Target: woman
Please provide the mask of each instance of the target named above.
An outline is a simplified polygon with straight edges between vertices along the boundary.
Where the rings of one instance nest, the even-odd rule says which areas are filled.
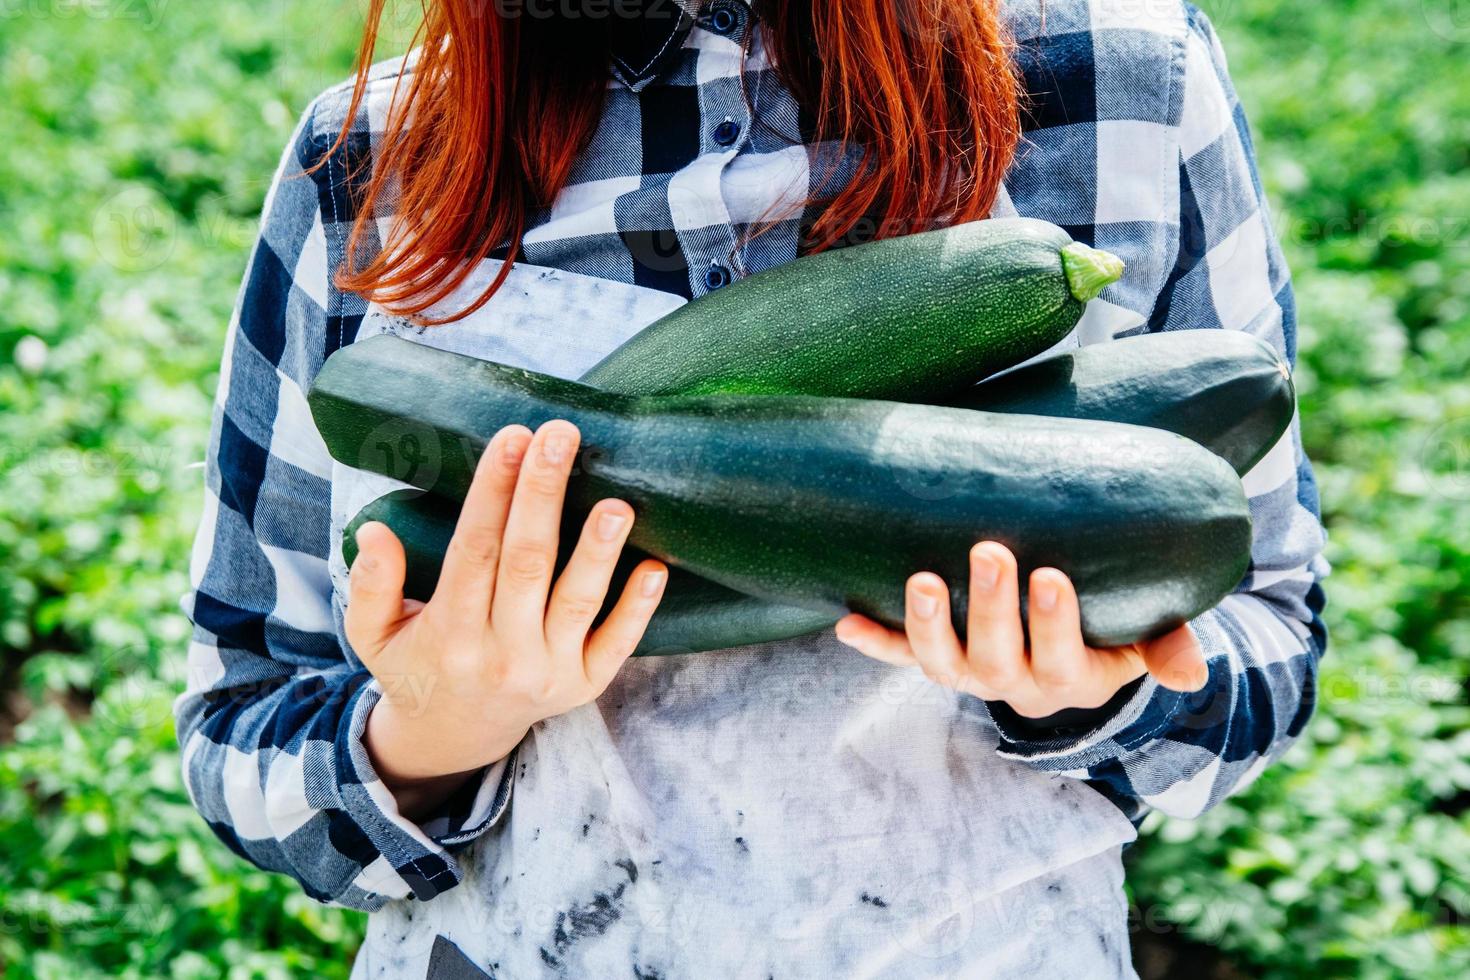
[[[1269,228],[1243,121],[1211,26],[1194,7],[1101,0],[886,2],[882,0],[498,5],[433,2],[417,59],[370,69],[371,32],[359,77],[315,100],[284,155],[227,344],[209,459],[207,504],[193,562],[191,682],[176,711],[193,801],[228,845],[256,864],[293,875],[313,898],[374,910],[355,977],[1131,976],[1120,854],[1149,808],[1192,817],[1255,777],[1303,727],[1323,642],[1316,493],[1295,427],[1246,479],[1256,525],[1251,574],[1221,606],[1157,643],[1112,651],[1083,647],[1071,583],[1053,569],[1019,583],[1010,553],[992,542],[973,549],[968,647],[949,628],[944,583],[924,572],[910,580],[905,632],[850,616],[830,632],[718,654],[626,661],[663,588],[664,567],[645,562],[602,627],[587,628],[635,515],[619,500],[598,504],[559,578],[549,560],[579,434],[568,422],[502,430],[484,457],[438,591],[427,606],[401,601],[403,551],[386,527],[369,524],[350,574],[337,543],[345,521],[384,486],[329,459],[302,396],[330,352],[377,332],[572,378],[673,306],[808,251],[954,221],[1016,213],[1048,219],[1126,260],[1127,274],[1092,304],[1069,344],[1174,328],[1247,329],[1294,356],[1294,314],[1286,270]],[[1031,647],[1022,645],[1020,589],[1030,590]]]

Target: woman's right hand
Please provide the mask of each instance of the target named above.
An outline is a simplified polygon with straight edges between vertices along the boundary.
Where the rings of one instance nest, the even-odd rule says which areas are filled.
[[[613,571],[634,517],[627,502],[603,499],[590,512],[571,558],[553,584],[565,489],[581,438],[574,424],[556,419],[532,432],[522,425],[498,431],[481,458],[447,552],[437,588],[427,604],[404,600],[405,555],[398,538],[383,523],[366,523],[357,534],[359,553],[352,567],[345,623],[347,639],[385,693],[370,714],[363,740],[378,773],[411,820],[428,812],[481,768],[508,755],[534,723],[592,701],[600,695],[635,648],[658,603],[667,577],[667,568],[651,558],[635,568],[614,608],[595,631],[590,627],[604,603]]]

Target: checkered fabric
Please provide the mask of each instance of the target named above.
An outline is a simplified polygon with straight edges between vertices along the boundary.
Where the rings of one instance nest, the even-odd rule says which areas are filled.
[[[330,285],[355,216],[355,164],[369,160],[393,87],[412,62],[377,67],[345,149],[308,177],[300,173],[322,161],[344,119],[348,88],[327,90],[306,111],[279,166],[226,341],[208,453],[206,502],[191,562],[189,687],[175,705],[187,784],[194,803],[219,836],[249,862],[293,876],[315,898],[373,910],[391,899],[434,897],[462,880],[454,851],[496,823],[509,805],[515,758],[490,767],[438,813],[418,823],[405,818],[376,776],[360,738],[381,690],[349,648],[328,573],[331,462],[308,414],[304,394],[327,355],[354,341],[367,306]],[[1212,27],[1198,10],[1165,0],[1016,0],[1007,10],[1028,92],[1025,141],[994,212],[1042,217],[1127,260],[1128,273],[1092,304],[1074,339],[1083,345],[1146,331],[1211,328],[1249,331],[1295,356],[1295,311],[1286,267],[1271,231],[1248,132]],[[750,225],[806,192],[829,161],[843,171],[851,159],[811,143],[811,121],[768,68],[755,30],[756,13],[742,0],[691,1],[645,64],[614,62],[603,120],[570,185],[525,236],[524,262],[693,297],[796,257],[800,215],[747,242]],[[1000,705],[970,704],[976,723],[997,726],[1003,754],[1029,767],[1086,780],[1135,820],[1150,808],[1192,817],[1250,781],[1297,736],[1312,708],[1314,670],[1323,651],[1321,530],[1314,483],[1296,426],[1245,480],[1256,528],[1251,572],[1236,594],[1192,624],[1210,657],[1210,685],[1192,698],[1140,681],[1081,724],[1037,730]]]

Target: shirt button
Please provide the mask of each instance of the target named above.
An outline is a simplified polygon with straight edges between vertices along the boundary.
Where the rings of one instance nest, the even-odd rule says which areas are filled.
[[[717,290],[729,284],[732,277],[730,271],[724,266],[717,264],[711,264],[704,277],[705,286],[710,290]]]
[[[739,27],[740,18],[737,12],[729,6],[720,5],[715,7],[710,16],[709,25],[712,31],[723,36],[729,36]]]
[[[713,129],[712,136],[715,142],[722,146],[729,146],[735,142],[741,131],[740,125],[728,118]]]

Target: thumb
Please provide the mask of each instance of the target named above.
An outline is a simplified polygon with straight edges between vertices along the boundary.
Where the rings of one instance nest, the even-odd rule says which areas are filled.
[[[1142,657],[1149,673],[1164,687],[1184,693],[1192,693],[1204,687],[1209,678],[1209,670],[1197,639],[1186,624],[1142,646]]]
[[[360,527],[355,536],[359,551],[350,571],[349,598],[344,617],[346,636],[355,651],[368,667],[397,632],[405,613],[403,594],[406,564],[403,546],[391,529],[381,522],[369,522]]]

